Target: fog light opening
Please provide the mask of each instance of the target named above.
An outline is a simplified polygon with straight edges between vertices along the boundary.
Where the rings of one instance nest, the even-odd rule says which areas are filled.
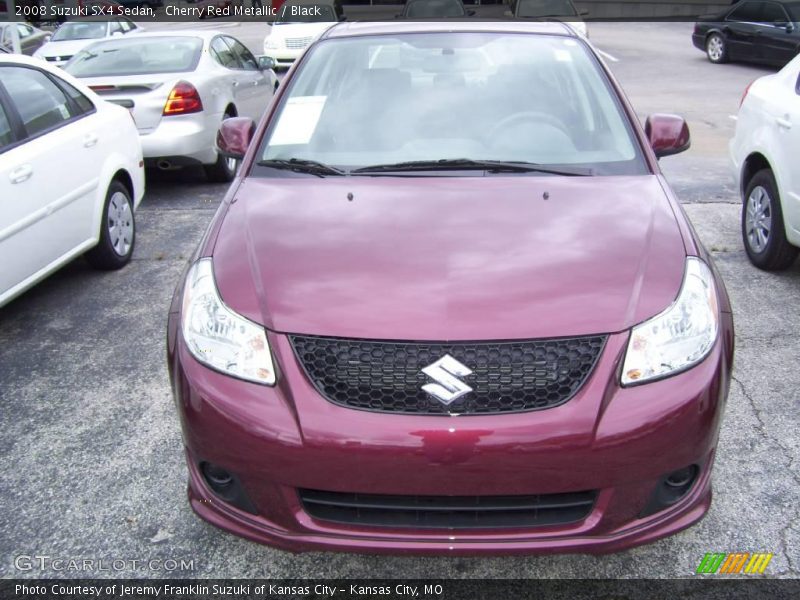
[[[695,476],[696,472],[696,467],[692,465],[669,474],[665,479],[665,484],[672,488],[681,488],[691,483]]]
[[[204,476],[211,487],[216,489],[221,488],[225,488],[229,486],[233,483],[233,477],[228,471],[210,463],[203,463],[202,468]]]
[[[670,507],[686,496],[691,489],[696,480],[700,470],[698,465],[690,465],[665,475],[659,480],[651,497],[640,517],[645,517]]]
[[[207,462],[200,462],[199,465],[200,472],[207,486],[213,494],[222,500],[240,509],[253,514],[257,514],[257,510],[247,496],[238,478],[231,472],[217,465]]]

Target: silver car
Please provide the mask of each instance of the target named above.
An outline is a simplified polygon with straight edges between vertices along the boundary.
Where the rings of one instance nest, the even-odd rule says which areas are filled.
[[[269,58],[257,59],[241,42],[224,33],[204,30],[148,33],[95,43],[76,55],[65,67],[66,71],[79,78],[104,99],[128,108],[138,128],[146,165],[166,170],[193,165],[202,165],[210,182],[229,182],[235,174],[236,162],[219,155],[215,144],[217,131],[222,120],[243,115],[257,121],[269,104],[278,83]]]

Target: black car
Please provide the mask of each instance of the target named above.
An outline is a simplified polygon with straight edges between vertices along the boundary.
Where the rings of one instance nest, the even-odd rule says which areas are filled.
[[[800,52],[800,0],[741,0],[720,14],[699,18],[695,26],[692,38],[695,46],[705,52],[712,63],[722,63],[733,60],[764,63],[783,66]]]

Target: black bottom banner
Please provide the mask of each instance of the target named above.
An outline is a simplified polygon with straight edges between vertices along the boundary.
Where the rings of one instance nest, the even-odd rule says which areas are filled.
[[[238,600],[294,599],[363,600],[372,599],[403,600],[408,599],[439,600],[496,599],[507,600],[528,599],[535,600],[632,600],[636,599],[659,600],[709,599],[732,600],[800,598],[800,579],[747,579],[698,577],[689,579],[619,580],[525,580],[457,579],[453,580],[347,579],[311,580],[307,579],[261,580],[235,579],[231,580],[177,579],[164,580],[120,579],[0,580],[0,598],[63,600],[116,599],[203,600],[211,598]]]

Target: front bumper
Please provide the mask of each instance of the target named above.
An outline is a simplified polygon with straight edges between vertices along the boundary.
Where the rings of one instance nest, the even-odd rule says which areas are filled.
[[[429,554],[488,554],[616,551],[675,533],[701,519],[711,503],[710,472],[729,383],[732,354],[732,320],[723,313],[722,334],[710,355],[700,364],[686,372],[661,381],[624,389],[617,386],[619,365],[627,342],[627,333],[611,335],[591,377],[575,397],[561,406],[541,411],[501,415],[448,417],[383,414],[343,408],[321,398],[305,377],[285,336],[268,334],[281,374],[275,389],[243,382],[204,368],[190,356],[179,337],[176,312],[170,316],[170,371],[184,436],[189,473],[189,500],[196,513],[215,525],[249,539],[293,551],[318,550]],[[302,508],[298,488],[372,494],[468,496],[547,494],[597,490],[597,499],[590,513],[582,521],[553,526],[482,529],[409,529],[344,524],[314,519]],[[695,463],[701,470],[690,491],[673,506],[645,517],[641,516],[663,475]],[[234,472],[258,514],[250,514],[223,501],[211,492],[197,466],[203,460]]]
[[[277,67],[288,68],[292,66],[299,58],[305,50],[305,48],[299,49],[288,49],[284,48],[280,49],[264,48],[264,55],[269,56],[275,60]]]

